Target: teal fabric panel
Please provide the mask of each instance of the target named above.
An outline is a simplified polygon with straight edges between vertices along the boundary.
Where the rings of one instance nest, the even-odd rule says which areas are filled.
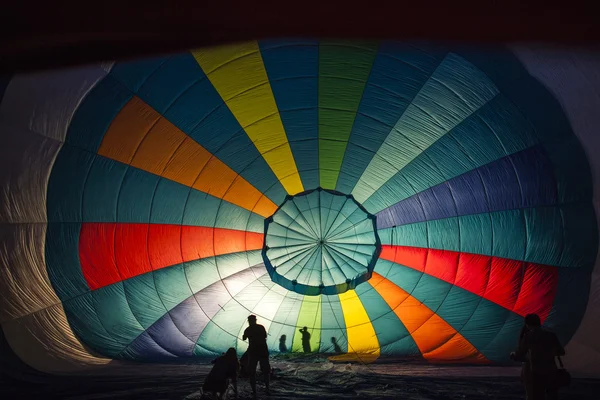
[[[183,265],[179,264],[171,267],[164,268],[154,271],[154,279],[157,291],[166,309],[170,310],[192,295],[185,271]]]
[[[57,223],[48,223],[47,227],[46,236],[45,257],[47,272],[55,292],[62,301],[81,295],[89,291],[89,287],[82,273],[79,258],[79,234],[81,227],[80,223],[59,224]]]
[[[332,338],[336,338],[336,342],[343,352],[352,351],[348,347],[348,342],[344,315],[338,295],[325,296],[325,295],[321,297],[321,326],[320,343],[319,352],[334,353],[334,346],[332,342]],[[360,301],[364,303],[362,296]],[[359,288],[366,285],[360,285]]]
[[[147,329],[161,317],[167,311],[158,294],[154,280],[154,272],[143,274],[122,282],[128,302],[132,312],[136,319],[144,329]]]

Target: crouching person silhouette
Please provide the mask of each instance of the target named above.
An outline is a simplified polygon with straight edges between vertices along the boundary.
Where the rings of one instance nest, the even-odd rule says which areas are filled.
[[[225,354],[212,361],[213,367],[206,378],[202,388],[203,390],[202,398],[206,392],[211,392],[213,399],[223,399],[224,397],[230,382],[233,384],[235,396],[236,399],[238,393],[237,384],[237,379],[240,366],[237,357],[236,350],[233,348],[229,348]]]

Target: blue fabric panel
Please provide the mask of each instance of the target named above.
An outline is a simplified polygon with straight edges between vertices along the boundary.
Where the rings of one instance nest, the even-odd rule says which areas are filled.
[[[552,165],[541,146],[536,146],[529,149],[519,152],[458,176],[399,202],[377,214],[379,228],[383,228],[423,221],[516,208],[552,205],[557,202],[556,184]],[[424,212],[419,210],[421,203]]]
[[[314,40],[299,41],[277,40],[259,41],[263,61],[287,137],[302,181],[305,188],[314,188],[318,186],[318,142],[315,140],[305,141],[309,139],[316,139],[318,135],[318,69],[319,51],[318,42]]]
[[[67,144],[64,144],[57,156],[49,179],[48,185],[46,205],[47,205],[47,217],[49,222],[78,222],[82,221],[82,200],[85,183],[90,169],[95,159],[95,155],[86,151],[81,150]]]
[[[523,204],[520,185],[514,169],[509,158],[504,158],[495,163],[486,165],[479,169],[479,172],[483,182],[487,195],[490,211],[496,211],[519,208]]]
[[[115,117],[126,103],[131,99],[132,93],[121,83],[112,76],[108,75],[94,86],[82,101],[69,125],[65,142],[77,147],[96,153],[101,143],[105,133]]]
[[[209,321],[209,319],[200,307],[200,306],[197,300],[194,296],[191,296],[172,309],[169,313],[171,318],[178,329],[192,344],[189,350],[191,355],[192,352],[197,339],[202,331]]]
[[[115,222],[119,194],[128,166],[102,156],[97,156],[93,163],[88,175],[84,189],[82,201],[82,217],[84,222]]]
[[[159,68],[162,64],[169,59],[165,57],[157,57],[133,61],[119,62],[114,64],[110,71],[110,75],[111,75],[125,85],[132,92],[136,93],[138,90],[151,74]]]
[[[175,354],[170,353],[156,343],[156,341],[151,337],[147,331],[145,331],[120,354],[120,357],[127,359],[138,361],[161,361],[167,359],[176,358]]]
[[[150,336],[161,347],[170,353],[180,357],[188,357],[193,355],[193,349],[195,344],[182,333],[174,323],[169,314],[166,314],[164,318],[162,318],[150,327],[147,331]]]
[[[357,147],[350,147],[345,155],[341,169],[336,190],[346,193],[351,193],[361,175],[397,121],[443,59],[443,54],[429,53],[406,44],[391,42],[383,42],[373,63],[355,120],[349,141],[363,150],[356,153]]]
[[[159,176],[148,173],[139,169],[131,167],[127,169],[121,188],[118,199],[117,210],[117,221],[129,223],[148,223],[150,219],[152,202],[155,197],[155,191],[161,179]]]
[[[47,272],[55,292],[62,301],[78,296],[89,291],[88,285],[82,273],[79,257],[79,239],[81,224],[77,223],[60,224],[58,223],[48,223],[46,233],[45,257]]]
[[[171,104],[197,81],[207,78],[194,58],[190,53],[186,53],[172,56],[158,67],[146,80],[137,92],[138,96],[160,113],[164,114]]]

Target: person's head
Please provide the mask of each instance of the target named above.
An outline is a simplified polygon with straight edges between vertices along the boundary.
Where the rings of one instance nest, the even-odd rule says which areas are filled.
[[[533,329],[541,327],[541,322],[540,317],[536,314],[527,314],[525,318],[525,326],[529,329]]]
[[[336,338],[335,337],[331,337],[331,342],[335,344],[336,342]]]
[[[248,321],[249,325],[255,325],[256,323],[256,317],[255,315],[251,315],[248,317]]]
[[[286,337],[285,333],[284,335],[281,335],[280,340],[280,341],[285,342],[286,338]]]
[[[307,331],[308,328],[305,326],[301,329],[303,329],[303,331]]]
[[[237,359],[237,354],[235,348],[231,347],[226,351],[225,356],[225,357],[229,358],[233,358]]]

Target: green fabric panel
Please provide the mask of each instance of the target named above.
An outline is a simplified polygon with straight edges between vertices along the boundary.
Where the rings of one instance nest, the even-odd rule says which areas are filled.
[[[451,286],[451,287],[442,303],[435,311],[440,317],[451,325],[455,329],[460,333],[461,330],[469,320],[481,302],[482,298],[456,286]],[[464,337],[476,347],[479,347],[479,343],[475,343],[468,337]]]
[[[504,348],[497,351],[490,345],[499,335],[506,321],[515,317],[516,314],[485,299],[482,299],[468,321],[459,332],[466,338],[487,358],[492,361],[499,361],[506,360],[510,352],[513,351],[518,341],[518,333],[505,336],[502,338],[511,342],[512,348],[508,349]],[[519,328],[523,325],[521,321]]]
[[[401,266],[397,264],[384,260],[378,260],[375,266],[374,271],[378,273],[411,295],[414,289],[415,290],[424,273],[414,270],[410,268]]]
[[[165,307],[170,310],[192,295],[185,272],[182,263],[174,266],[154,271],[155,282],[157,291]]]
[[[255,251],[227,254],[219,256],[202,259],[184,263],[185,274],[192,292],[196,293],[203,289],[220,280],[226,278],[250,267],[261,263],[260,250]]]
[[[555,177],[557,182],[558,198],[558,203],[565,203],[579,201],[589,201],[592,197],[592,184],[593,180],[591,174],[587,156],[578,140],[573,134],[566,137],[546,143],[543,146],[554,167]]]
[[[490,360],[496,362],[505,363],[510,361],[510,352],[514,351],[518,342],[519,333],[524,323],[524,318],[509,311],[506,320],[501,329],[498,330],[497,333],[490,343],[485,347],[479,348],[482,353]]]
[[[417,193],[469,171],[538,144],[543,138],[541,134],[536,133],[521,111],[507,98],[500,94],[467,118],[424,151],[386,183],[383,187],[363,204],[370,212],[375,213]]]
[[[598,249],[598,228],[596,224],[596,217],[593,205],[589,203],[584,204],[576,203],[561,206],[562,219],[564,226],[563,237],[564,235],[564,250],[561,256],[561,260],[559,265],[567,267],[581,267],[590,270],[594,268]]]
[[[426,274],[422,274],[420,279],[411,293],[411,295],[420,301],[435,313],[437,313],[437,311],[445,300],[452,286],[451,284]],[[396,268],[409,268],[407,267],[399,266]]]
[[[335,189],[337,180],[347,144],[366,83],[376,54],[377,44],[373,43],[334,42],[322,41],[319,46],[319,77],[318,81],[319,125],[319,162],[320,186],[329,189]]]
[[[423,222],[424,223],[418,223],[406,225],[398,226],[394,228],[389,228],[378,231],[382,244],[400,245],[418,247],[428,247],[427,224]]]
[[[328,296],[324,295],[321,297],[322,303],[322,318],[321,335],[319,347],[319,352],[334,353],[334,346],[332,342],[332,337],[335,337],[336,342],[343,352],[348,352],[348,344],[345,321],[340,301],[338,295]]]
[[[92,292],[89,292],[63,302],[62,304],[65,310],[70,325],[74,332],[78,337],[85,338],[86,345],[100,354],[110,357],[115,357],[122,351],[125,346],[116,338],[111,335],[105,328],[96,311],[95,302],[92,296]]]
[[[247,317],[269,290],[271,286],[266,286],[258,279],[256,279],[246,286],[223,306],[221,310],[213,317],[201,334],[197,341],[194,354],[197,354],[202,348],[212,352],[219,352],[230,347],[237,348],[239,353],[243,353],[247,347],[247,342],[240,346],[243,342],[241,340],[241,333],[247,323]]]
[[[147,329],[155,322],[166,313],[165,307],[159,297],[155,285],[153,273],[148,273],[134,277],[123,282],[125,293],[133,314],[143,328]]]
[[[473,214],[475,215],[470,215],[459,217],[460,237],[460,251],[475,254],[492,254],[491,217],[487,214]]]
[[[554,265],[559,265],[561,256],[563,249],[563,225],[561,212],[559,208],[549,207],[545,208],[539,207],[538,208],[524,209],[524,214],[527,232],[526,250],[525,259],[530,260],[534,259],[543,264]]]
[[[93,291],[92,296],[98,318],[102,323],[106,330],[121,346],[121,350],[125,349],[136,337],[143,333],[144,329],[135,317],[130,308],[123,286],[122,281]]]
[[[525,246],[527,242],[527,235],[524,214],[523,210],[510,210],[497,213],[489,213],[492,219],[493,235],[493,253],[492,255],[509,259],[521,260],[525,260]]]
[[[363,203],[395,175],[428,148],[498,94],[498,90],[485,74],[464,59],[450,52],[445,58],[408,107],[396,124],[361,177],[352,193],[357,200]]]
[[[270,349],[275,349],[275,351],[279,351],[279,342],[282,335],[286,336],[285,341],[285,345],[289,353],[292,349],[292,341],[298,326],[296,325],[302,304],[302,299],[304,296],[294,292],[288,292],[288,293],[280,306],[270,326],[269,331],[268,344]]]
[[[294,335],[292,345],[292,352],[303,352],[302,341],[302,334],[298,331],[305,326],[307,327],[310,334],[311,335],[310,340],[311,351],[315,351],[318,349],[320,342],[320,333],[322,320],[321,299],[322,296],[305,296],[303,299]]]
[[[446,219],[427,221],[427,229],[429,241],[429,247],[432,248],[459,251],[461,238],[459,234],[450,235],[449,232],[453,232],[458,233],[459,229],[459,225],[458,218],[450,218]]]
[[[414,346],[416,346],[407,329],[395,313],[371,284],[368,282],[357,287],[356,291],[370,319],[376,333],[380,348],[390,344],[399,342],[408,337],[410,338]]]

